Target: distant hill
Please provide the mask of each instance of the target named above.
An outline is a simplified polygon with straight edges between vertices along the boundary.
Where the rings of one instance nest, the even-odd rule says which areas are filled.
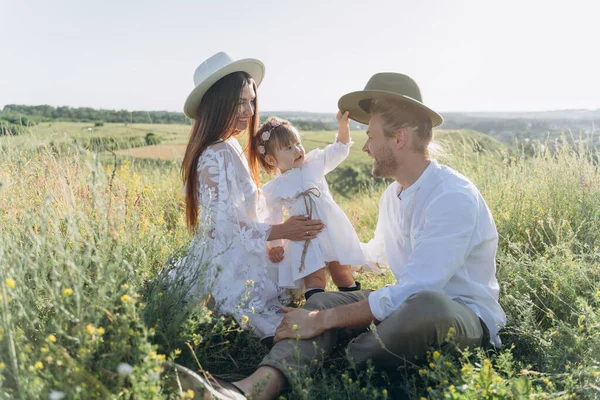
[[[443,129],[463,129],[483,132],[505,143],[513,144],[515,140],[522,141],[552,138],[565,134],[576,136],[581,134],[586,135],[594,133],[600,124],[600,109],[595,110],[562,110],[538,112],[453,112],[441,113],[444,117]],[[172,124],[191,124],[190,120],[181,112],[155,111],[101,110],[89,108],[56,107],[46,105],[30,106],[9,104],[0,113],[0,129],[16,131],[16,125],[26,125],[50,121],[63,121],[86,122]],[[303,131],[334,130],[338,128],[334,113],[322,113],[295,111],[261,111],[261,119],[263,120],[270,116],[276,116],[290,120]],[[365,129],[364,125],[351,121],[351,130]]]

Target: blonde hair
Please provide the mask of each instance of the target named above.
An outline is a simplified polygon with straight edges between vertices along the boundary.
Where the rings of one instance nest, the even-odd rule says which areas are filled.
[[[273,175],[277,168],[266,161],[266,156],[270,155],[274,157],[275,151],[297,143],[301,143],[301,139],[297,130],[289,121],[275,117],[269,117],[267,121],[260,126],[253,138],[251,147],[258,163],[268,174]],[[267,140],[263,140],[264,133],[269,131]],[[261,147],[264,152],[261,152]]]
[[[376,113],[381,115],[383,133],[387,137],[392,137],[400,128],[411,128],[415,134],[412,148],[415,152],[422,153],[429,159],[434,155],[442,155],[444,152],[440,144],[434,143],[434,139],[431,118],[423,111],[402,101],[393,99],[384,98],[372,100],[370,104],[369,111],[371,114]]]

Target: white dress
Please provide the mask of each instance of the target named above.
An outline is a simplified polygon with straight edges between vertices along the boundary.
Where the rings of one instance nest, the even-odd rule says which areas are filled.
[[[259,214],[264,213],[264,199],[259,199],[257,188],[250,176],[248,165],[238,141],[233,137],[226,141],[212,144],[201,155],[198,162],[199,231],[193,240],[187,253],[173,272],[183,271],[182,275],[193,282],[190,294],[197,298],[210,293],[215,300],[220,313],[232,315],[242,326],[260,338],[273,335],[283,316],[279,306],[288,303],[288,293],[277,285],[277,265],[270,262],[265,248],[272,226],[261,222]]]
[[[263,186],[262,190],[266,199],[269,222],[274,224],[283,222],[283,207],[288,211],[289,216],[308,215],[307,202],[312,202],[312,219],[321,219],[325,225],[324,230],[314,239],[309,242],[302,269],[301,261],[305,241],[283,241],[285,251],[284,258],[279,264],[279,286],[287,288],[298,288],[303,286],[302,278],[324,267],[326,262],[338,261],[343,265],[361,265],[366,262],[355,230],[345,214],[333,199],[324,176],[340,164],[349,155],[349,149],[353,142],[346,144],[337,142],[326,146],[324,149],[315,149],[308,153],[302,167],[289,170],[275,178]]]

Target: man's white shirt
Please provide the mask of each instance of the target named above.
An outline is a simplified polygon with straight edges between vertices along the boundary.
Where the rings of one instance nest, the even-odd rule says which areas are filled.
[[[498,243],[498,234],[491,213],[479,191],[468,179],[457,172],[432,160],[424,172],[414,184],[402,191],[398,183],[394,181],[386,190],[379,201],[379,216],[374,238],[362,247],[369,264],[377,263],[389,266],[397,279],[397,283],[379,289],[369,294],[369,304],[372,313],[377,320],[382,321],[395,311],[407,297],[423,290],[436,290],[469,307],[483,320],[490,332],[491,342],[498,347],[502,344],[498,335],[499,328],[506,323],[505,314],[498,302],[499,286],[496,277],[495,257]]]

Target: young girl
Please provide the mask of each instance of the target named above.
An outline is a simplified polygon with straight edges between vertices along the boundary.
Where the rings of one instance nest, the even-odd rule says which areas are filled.
[[[348,120],[348,113],[338,113],[337,117],[339,128],[335,143],[328,145],[323,149],[316,149],[306,154],[297,131],[288,121],[272,117],[260,127],[253,139],[260,165],[270,174],[277,173],[277,176],[262,188],[268,211],[268,223],[280,223],[283,219],[283,208],[287,209],[289,216],[304,215],[311,219],[321,219],[326,227],[315,239],[304,241],[285,241],[284,246],[267,248],[272,262],[279,262],[279,286],[287,288],[297,288],[305,286],[305,299],[316,293],[325,291],[326,279],[324,267],[328,264],[330,273],[333,281],[340,291],[349,291],[360,290],[360,283],[353,280],[349,265],[360,265],[365,262],[359,240],[353,227],[345,214],[333,200],[324,176],[336,167],[348,156],[351,144]]]

